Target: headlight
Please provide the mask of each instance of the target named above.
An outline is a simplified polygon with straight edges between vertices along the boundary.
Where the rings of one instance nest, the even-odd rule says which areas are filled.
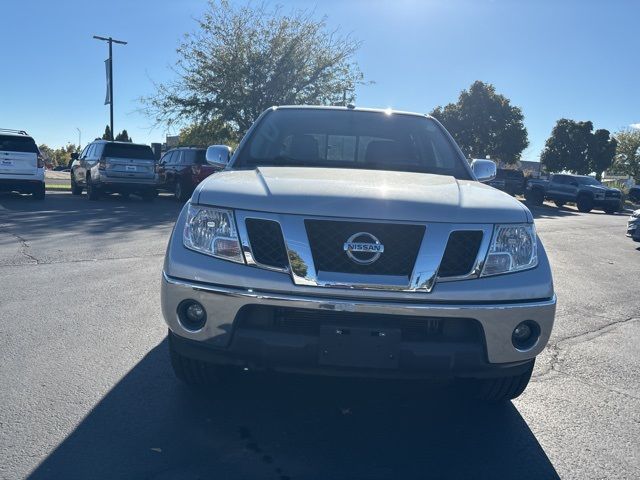
[[[189,204],[183,235],[183,243],[185,247],[215,257],[240,263],[244,263],[232,210],[216,208],[196,206]]]
[[[520,271],[532,268],[537,265],[537,246],[535,226],[532,224],[506,224],[495,226],[491,245],[483,267],[482,276],[493,275]]]

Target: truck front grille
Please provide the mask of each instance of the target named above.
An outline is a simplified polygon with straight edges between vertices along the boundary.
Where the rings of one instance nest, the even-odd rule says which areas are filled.
[[[305,224],[316,271],[362,274],[401,276],[409,277],[412,273],[425,230],[425,226],[419,225],[318,220],[305,220]],[[360,232],[365,232],[376,237],[384,247],[384,251],[376,261],[366,266],[355,262],[349,258],[344,250],[344,245],[351,236]]]
[[[255,261],[260,264],[277,268],[287,268],[288,264],[286,249],[280,225],[276,221],[248,218],[245,223],[253,256]]]
[[[442,278],[466,275],[470,273],[474,265],[483,236],[483,231],[455,231],[450,234],[443,258],[437,275]]]

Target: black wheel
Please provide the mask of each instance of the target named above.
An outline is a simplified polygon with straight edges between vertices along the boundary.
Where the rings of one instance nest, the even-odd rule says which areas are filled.
[[[174,190],[174,196],[176,200],[183,202],[187,200],[187,194],[184,189],[181,181],[178,180],[175,185]]]
[[[471,379],[468,381],[471,388],[473,396],[477,399],[489,403],[494,403],[505,402],[510,400],[516,398],[523,393],[527,386],[534,368],[535,360],[533,360],[527,370],[521,374],[515,376],[485,379]]]
[[[565,204],[565,202],[564,201],[556,200],[554,202],[557,207],[558,208],[562,208]]]
[[[580,212],[587,213],[591,211],[593,207],[593,199],[588,195],[582,194],[584,195],[580,195],[577,199],[577,207]]]
[[[82,186],[79,186],[76,181],[74,176],[72,172],[71,177],[71,191],[72,195],[81,195],[81,194],[83,190]]]
[[[534,205],[539,206],[543,204],[544,200],[544,193],[542,190],[535,188],[537,189],[532,190],[527,196],[526,200],[530,202]]]
[[[169,343],[169,348],[171,364],[175,375],[181,381],[190,386],[199,387],[209,386],[218,384],[228,379],[231,372],[223,367],[216,366],[193,358],[187,357],[181,354],[176,350],[174,335],[170,331],[168,335]]]
[[[141,196],[143,200],[149,202],[154,200],[157,195],[157,191],[155,190],[147,190],[143,192],[142,191]]]
[[[42,184],[35,189],[32,193],[32,197],[37,200],[44,200],[45,198],[45,191],[46,191],[44,182]]]
[[[89,200],[94,201],[99,200],[100,196],[100,192],[98,188],[93,184],[90,176],[88,176],[87,179],[86,184],[87,196]]]
[[[610,215],[615,214],[618,210],[619,209],[614,207],[604,208],[605,213]]]

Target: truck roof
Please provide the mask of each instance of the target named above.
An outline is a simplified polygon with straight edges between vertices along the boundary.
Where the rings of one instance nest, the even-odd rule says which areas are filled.
[[[272,109],[297,109],[320,110],[354,111],[363,112],[369,112],[385,114],[398,114],[432,118],[430,115],[421,113],[398,110],[390,108],[385,109],[350,106],[335,106],[313,105],[283,105],[281,106],[273,106]]]

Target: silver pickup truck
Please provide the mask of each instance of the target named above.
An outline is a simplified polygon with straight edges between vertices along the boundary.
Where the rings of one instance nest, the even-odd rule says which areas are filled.
[[[168,325],[171,360],[176,375],[190,385],[220,381],[232,369],[267,370],[350,376],[452,379],[462,383],[465,391],[489,402],[516,398],[527,386],[537,356],[547,344],[553,326],[556,303],[550,266],[528,209],[509,195],[480,183],[495,176],[494,162],[478,159],[470,165],[452,138],[434,118],[420,114],[346,107],[274,107],[261,114],[233,154],[225,145],[208,147],[207,161],[227,168],[202,182],[180,214],[169,243],[164,264],[161,295],[163,315]]]

